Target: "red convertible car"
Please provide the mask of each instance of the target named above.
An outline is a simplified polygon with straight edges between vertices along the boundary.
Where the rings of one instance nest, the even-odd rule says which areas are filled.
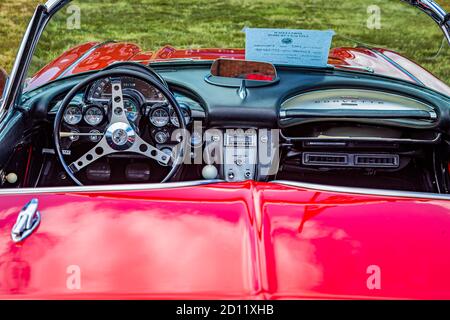
[[[390,1],[390,6],[404,11],[386,12],[357,1],[351,9],[346,1],[336,1],[334,12],[347,12],[345,17],[322,20],[307,14],[318,8],[303,6],[301,1],[230,1],[193,3],[183,0],[173,4],[157,1],[135,1],[131,3],[52,0],[38,6],[26,31],[9,77],[3,71],[0,121],[0,299],[450,299],[450,87],[418,63],[413,54],[385,48],[382,37],[372,37],[380,44],[370,45],[364,35],[383,31],[384,16],[406,14],[414,25],[415,41],[394,40],[418,48],[433,38],[442,48],[423,65],[449,64],[443,55],[450,42],[450,16],[433,0]],[[298,9],[315,29],[336,31],[332,50],[302,28],[302,17],[288,19],[284,16]],[[329,53],[324,65],[292,63],[311,54],[318,59],[317,46]],[[288,63],[252,58],[250,50],[263,47],[270,57],[283,56]],[[269,29],[278,34],[301,35],[299,39],[292,37],[264,37]],[[245,50],[243,27],[255,28],[258,40],[246,33]],[[231,5],[239,18],[220,14]],[[345,34],[337,29],[359,18]],[[270,17],[262,15],[261,5],[274,12]],[[127,17],[114,10],[131,10]],[[412,32],[400,29],[406,38]],[[401,28],[394,22],[385,27]],[[317,12],[333,12],[320,7]],[[116,34],[120,39],[105,38]]]

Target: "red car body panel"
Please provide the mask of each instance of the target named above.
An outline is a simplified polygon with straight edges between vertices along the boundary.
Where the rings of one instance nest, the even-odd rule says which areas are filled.
[[[126,61],[131,59],[140,52],[140,48],[133,44],[109,42],[103,43],[91,42],[76,47],[69,50],[39,71],[30,81],[28,85],[28,89],[32,89],[51,81],[61,77],[96,70],[100,70],[115,62]]]
[[[30,81],[27,88],[31,89],[56,79],[61,76],[65,71],[82,58],[85,53],[95,47],[98,43],[94,42],[91,42],[75,47],[67,51],[59,57],[39,71]]]
[[[128,298],[181,299],[228,298],[241,299],[330,298],[337,299],[374,298],[450,299],[450,256],[448,252],[450,241],[450,205],[448,201],[349,194],[319,191],[271,183],[243,182],[155,190],[41,194],[37,196],[42,219],[38,230],[21,244],[14,244],[10,239],[10,233],[21,207],[34,196],[25,194],[0,197],[0,298],[68,298],[121,299]],[[80,273],[80,289],[72,290],[66,286],[70,275],[70,266],[78,266]],[[380,267],[381,289],[369,289],[370,266]]]
[[[90,71],[100,70],[116,62],[129,61],[134,61],[146,64],[153,61],[172,59],[189,59],[214,60],[219,58],[240,59],[245,59],[245,50],[241,49],[189,49],[179,50],[167,45],[155,52],[144,52],[137,45],[125,43],[106,42],[108,43],[88,43],[67,51],[36,74],[29,82],[28,89],[33,89],[59,77]],[[339,67],[367,67],[373,69],[375,73],[414,82],[418,79],[425,85],[440,92],[450,95],[450,87],[430,73],[412,61],[392,51],[381,49],[355,48],[346,47],[331,49],[329,59],[329,64]],[[388,60],[395,61],[396,65]],[[385,54],[389,59],[383,58]]]

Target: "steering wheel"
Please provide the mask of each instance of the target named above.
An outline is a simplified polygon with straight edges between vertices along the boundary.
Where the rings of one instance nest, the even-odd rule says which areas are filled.
[[[81,186],[83,185],[76,176],[81,170],[101,158],[116,153],[136,153],[157,161],[160,164],[171,167],[171,169],[161,182],[166,182],[172,178],[178,171],[181,167],[182,159],[188,141],[182,137],[181,142],[173,149],[175,153],[171,156],[161,151],[140,137],[128,120],[124,106],[124,102],[121,77],[131,77],[139,79],[146,82],[161,92],[173,108],[178,119],[179,127],[182,131],[186,130],[186,123],[180,107],[173,95],[157,78],[145,73],[132,70],[118,69],[114,69],[101,72],[82,81],[73,88],[65,97],[56,115],[54,126],[54,141],[58,158],[69,177],[77,184]],[[62,119],[65,111],[76,94],[92,83],[102,78],[110,78],[112,90],[108,121],[104,135],[98,143],[91,149],[79,158],[71,163],[67,165],[61,146],[61,137],[68,133],[61,132]]]

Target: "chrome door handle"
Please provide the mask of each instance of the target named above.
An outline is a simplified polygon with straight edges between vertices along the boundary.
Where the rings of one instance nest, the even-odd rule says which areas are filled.
[[[17,243],[22,241],[31,235],[36,229],[39,226],[41,219],[40,213],[38,211],[38,199],[33,199],[27,204],[26,204],[19,214],[16,222],[12,229],[11,236],[13,242]]]

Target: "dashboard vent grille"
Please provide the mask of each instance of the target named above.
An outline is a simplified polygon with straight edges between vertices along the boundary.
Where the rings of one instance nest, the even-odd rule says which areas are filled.
[[[339,154],[317,153],[304,153],[303,158],[303,163],[306,165],[320,165],[339,166],[348,165],[349,162],[348,155],[344,154]]]
[[[355,165],[357,166],[366,167],[393,167],[395,168],[399,166],[399,156],[397,155],[355,155]]]
[[[336,153],[307,152],[303,154],[303,165],[314,166],[323,166],[355,167],[378,168],[398,168],[400,164],[400,159],[398,155],[392,154],[358,154]]]

